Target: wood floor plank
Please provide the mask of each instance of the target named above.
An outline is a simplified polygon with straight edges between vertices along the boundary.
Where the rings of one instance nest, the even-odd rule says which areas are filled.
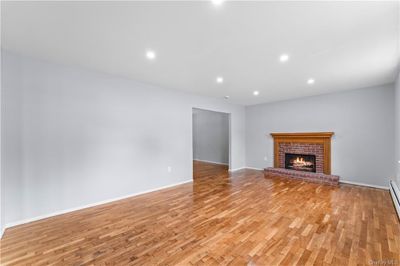
[[[388,191],[350,185],[330,186],[277,177],[265,177],[262,171],[246,170],[229,173],[226,166],[194,161],[194,184],[186,184],[46,219],[7,229],[0,243],[1,265],[369,265],[373,262],[390,263],[400,265],[400,225]]]

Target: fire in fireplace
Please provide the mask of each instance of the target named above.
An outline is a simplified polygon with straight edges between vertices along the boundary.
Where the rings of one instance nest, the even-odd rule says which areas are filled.
[[[285,153],[285,168],[288,169],[300,171],[311,172],[316,172],[316,156],[314,155],[295,154],[289,153]]]

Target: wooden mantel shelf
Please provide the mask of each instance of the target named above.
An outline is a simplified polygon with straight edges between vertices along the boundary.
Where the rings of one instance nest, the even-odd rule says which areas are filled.
[[[302,132],[298,133],[271,133],[271,136],[281,138],[286,138],[284,137],[291,138],[299,137],[302,138],[331,138],[334,134],[334,132]]]

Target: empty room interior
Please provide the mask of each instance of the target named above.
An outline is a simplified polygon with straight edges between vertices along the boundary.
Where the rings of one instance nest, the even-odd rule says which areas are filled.
[[[201,177],[205,177],[207,170],[216,170],[218,168],[221,170],[229,170],[229,122],[229,114],[225,113],[211,111],[194,108],[192,120],[193,126],[192,134],[193,138],[193,178]],[[209,174],[216,175],[213,171]]]
[[[1,1],[1,114],[0,265],[365,265],[400,265],[400,1],[243,1],[205,0],[201,1]]]

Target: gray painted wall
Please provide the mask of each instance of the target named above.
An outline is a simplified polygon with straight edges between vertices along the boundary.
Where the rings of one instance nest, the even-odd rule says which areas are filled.
[[[396,84],[395,85],[395,111],[396,109],[395,116],[395,120],[396,134],[395,132],[396,142],[395,140],[396,154],[395,161],[397,172],[396,170],[397,176],[397,183],[400,188],[400,73],[399,73]]]
[[[193,155],[194,159],[207,161],[226,164],[229,164],[229,114],[198,109],[193,109]]]
[[[1,151],[0,154],[0,238],[2,237],[4,230],[5,223],[4,210],[4,204],[5,206],[4,197],[4,187],[2,175]],[[2,77],[1,72],[1,64],[2,52],[0,48],[0,116],[1,118],[2,104],[2,99],[1,97],[3,93],[3,90],[1,84]],[[0,152],[2,148],[1,141],[1,137],[2,133],[1,122],[0,125]],[[1,4],[0,6],[0,15],[1,13]],[[0,37],[0,46],[1,44],[1,35]]]
[[[388,186],[389,179],[394,175],[395,171],[393,161],[395,151],[394,146],[394,90],[393,85],[388,85],[345,92],[260,105],[246,107],[246,165],[250,167],[263,168],[273,165],[273,140],[269,133],[274,132],[303,132],[334,131],[335,135],[332,142],[332,173],[340,175],[343,180],[382,186]],[[263,160],[266,155],[268,161]]]
[[[3,189],[2,194],[3,228],[9,221],[6,216],[14,217],[17,213],[21,212],[22,207],[21,202],[22,195],[25,191],[22,185],[22,149],[21,151],[22,140],[21,136],[22,132],[21,116],[22,90],[22,80],[17,73],[21,73],[22,69],[20,62],[16,60],[7,60],[6,54],[2,52],[2,95],[1,125],[2,129],[1,140],[2,144],[1,155],[1,162],[2,166],[1,171]]]
[[[10,223],[102,201],[191,180],[192,176],[192,107],[229,113],[231,114],[231,161],[233,169],[244,167],[245,157],[245,120],[244,107],[227,103],[224,99],[216,99],[192,95],[148,85],[127,79],[78,68],[58,65],[20,56],[3,51],[3,85],[5,89],[2,123],[5,128],[3,154],[4,175],[6,186],[6,223]],[[167,171],[168,166],[172,166],[172,172]]]

